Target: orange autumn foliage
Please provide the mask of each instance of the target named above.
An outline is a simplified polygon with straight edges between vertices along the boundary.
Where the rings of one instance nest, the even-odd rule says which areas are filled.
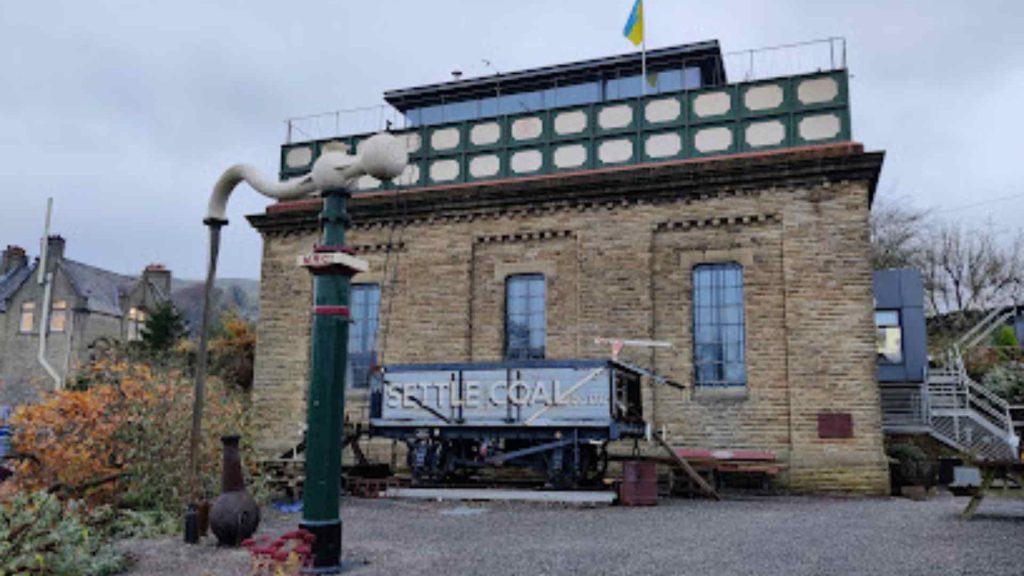
[[[48,489],[59,486],[93,503],[118,503],[149,509],[178,509],[190,492],[188,454],[192,396],[192,382],[176,370],[156,369],[145,363],[109,360],[96,363],[78,378],[88,386],[83,390],[63,390],[50,394],[38,404],[20,407],[12,418],[14,450],[34,458],[21,460],[16,475],[19,488],[25,490]],[[211,379],[207,396],[201,452],[201,487],[206,496],[215,495],[218,485],[221,435],[232,431],[245,432],[247,416],[244,398],[228,390],[215,379]],[[75,489],[115,476],[119,479],[82,490]]]

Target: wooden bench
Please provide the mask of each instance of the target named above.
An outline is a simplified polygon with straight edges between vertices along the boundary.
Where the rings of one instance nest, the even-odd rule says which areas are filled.
[[[759,480],[762,488],[768,478],[778,475],[784,466],[778,462],[774,452],[761,450],[726,450],[696,449],[687,448],[675,450],[676,454],[690,463],[694,470],[707,478],[714,484],[721,484],[723,475],[745,476],[753,480]]]
[[[979,469],[982,477],[982,482],[980,486],[971,490],[971,499],[961,516],[965,520],[971,518],[986,495],[991,488],[994,480],[1001,479],[1005,482],[1014,480],[1020,485],[1024,485],[1024,462],[1018,461],[978,461],[971,464]]]

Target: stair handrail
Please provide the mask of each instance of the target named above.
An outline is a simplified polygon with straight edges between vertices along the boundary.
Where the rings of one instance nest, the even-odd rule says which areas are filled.
[[[956,349],[968,348],[971,346],[963,346],[979,332],[983,332],[991,327],[988,325],[992,323],[994,318],[1002,314],[1006,308],[1013,308],[1013,306],[1006,306],[1002,307],[996,307],[956,340],[953,345]]]
[[[978,345],[994,331],[1004,325],[1007,320],[1014,317],[1016,313],[1015,307],[1009,306],[998,317],[993,320],[987,328],[973,337],[967,343],[965,347],[969,349]]]

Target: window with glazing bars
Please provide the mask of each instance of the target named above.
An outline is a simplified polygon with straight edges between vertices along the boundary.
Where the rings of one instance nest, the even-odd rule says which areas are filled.
[[[540,274],[512,275],[506,279],[506,314],[505,337],[505,359],[541,359],[545,357],[546,334],[546,322],[545,305],[546,295],[545,278]]]
[[[376,352],[380,302],[380,286],[376,284],[354,284],[351,289],[350,307],[351,321],[349,335],[348,354],[351,371],[351,386],[355,388],[365,388],[369,386],[372,367],[377,363]]]
[[[741,265],[734,263],[697,265],[693,270],[693,311],[694,369],[695,385],[707,387],[746,386],[744,305],[743,300],[743,271]]]

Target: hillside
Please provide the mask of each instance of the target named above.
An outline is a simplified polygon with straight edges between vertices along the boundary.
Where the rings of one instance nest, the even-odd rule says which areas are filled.
[[[224,313],[230,311],[245,319],[252,321],[257,320],[259,312],[259,280],[225,278],[216,280],[212,299],[214,314],[213,318],[217,318]],[[203,281],[175,278],[172,283],[172,302],[191,328],[199,325],[202,306]]]

